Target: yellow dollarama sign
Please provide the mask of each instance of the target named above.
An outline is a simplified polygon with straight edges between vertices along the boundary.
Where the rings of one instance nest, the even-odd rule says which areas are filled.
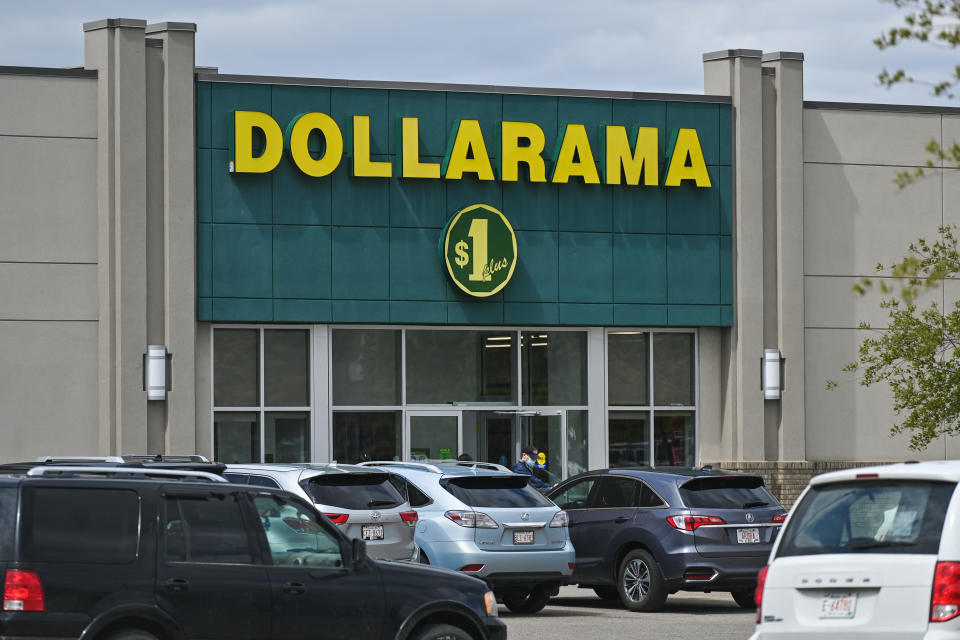
[[[680,128],[673,131],[667,146],[666,173],[661,177],[658,127],[602,126],[598,163],[584,124],[567,124],[562,127],[548,165],[545,155],[546,138],[542,129],[535,123],[501,121],[496,171],[478,120],[459,120],[452,129],[443,162],[423,162],[419,146],[419,118],[407,117],[398,119],[400,153],[395,162],[371,160],[370,116],[352,115],[352,139],[347,149],[341,128],[333,118],[322,112],[304,113],[293,118],[284,131],[270,115],[259,111],[234,111],[233,157],[229,171],[236,173],[267,173],[277,168],[285,150],[292,161],[305,175],[318,178],[331,174],[340,166],[346,153],[354,176],[364,178],[412,178],[458,180],[470,174],[482,181],[516,182],[523,175],[532,183],[566,183],[576,177],[586,184],[629,185],[678,187],[686,180],[701,188],[712,187],[696,129]],[[315,132],[323,139],[322,152],[317,156],[308,149],[308,142]],[[264,149],[254,156],[253,140],[255,129],[263,136]]]

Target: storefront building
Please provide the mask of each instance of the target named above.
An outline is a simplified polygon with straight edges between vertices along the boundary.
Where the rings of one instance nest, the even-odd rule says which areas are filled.
[[[877,313],[849,294],[850,285],[927,226],[947,222],[955,171],[937,168],[930,182],[898,195],[891,179],[898,167],[920,166],[929,137],[948,141],[960,118],[953,109],[803,103],[801,54],[732,50],[704,55],[704,96],[237,76],[194,65],[195,25],[117,19],[85,24],[86,57],[83,69],[1,68],[0,136],[7,235],[0,241],[4,401],[8,430],[2,457],[194,451],[228,461],[336,461],[471,458],[513,465],[523,444],[534,443],[555,479],[603,466],[692,466],[707,463],[761,470],[788,496],[792,479],[824,467],[908,457],[903,442],[885,435],[893,416],[884,390],[822,389],[855,354],[858,322]]]

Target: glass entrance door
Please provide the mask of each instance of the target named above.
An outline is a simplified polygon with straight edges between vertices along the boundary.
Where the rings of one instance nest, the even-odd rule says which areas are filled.
[[[534,415],[520,415],[520,433],[523,446],[530,445],[536,447],[539,453],[533,472],[545,482],[552,484],[558,483],[564,476],[564,433],[562,415],[558,414]]]
[[[422,462],[433,460],[454,460],[462,451],[461,412],[409,411],[406,416],[407,443],[405,460]]]

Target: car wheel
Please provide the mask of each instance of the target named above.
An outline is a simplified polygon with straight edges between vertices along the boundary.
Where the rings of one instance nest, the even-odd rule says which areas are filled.
[[[754,589],[742,589],[731,592],[731,594],[736,603],[741,607],[748,610],[755,610],[756,606],[754,599]]]
[[[646,550],[637,549],[626,554],[621,563],[618,571],[617,590],[621,601],[628,610],[635,611],[655,611],[662,607],[667,597],[659,567],[650,554]]]
[[[538,587],[534,587],[530,592],[519,592],[505,593],[503,596],[503,603],[514,613],[523,613],[530,614],[538,612],[546,606],[549,596],[544,588]]]
[[[106,636],[104,640],[157,640],[157,637],[150,633],[139,629],[126,629],[113,632]]]
[[[593,589],[598,597],[603,600],[611,601],[618,600],[620,597],[619,593],[616,587],[605,587],[594,587]]]
[[[422,628],[412,635],[412,640],[473,640],[471,635],[461,628],[447,624],[433,624]]]

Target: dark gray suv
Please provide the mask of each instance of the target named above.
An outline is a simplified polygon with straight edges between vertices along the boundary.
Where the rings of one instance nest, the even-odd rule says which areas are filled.
[[[570,535],[576,552],[576,567],[570,581],[594,590],[603,599],[619,600],[631,611],[651,611],[660,608],[669,594],[679,591],[729,591],[740,606],[753,609],[753,594],[757,574],[764,564],[785,517],[785,510],[765,488],[762,477],[709,470],[620,468],[591,471],[572,477],[547,493],[568,514]]]

